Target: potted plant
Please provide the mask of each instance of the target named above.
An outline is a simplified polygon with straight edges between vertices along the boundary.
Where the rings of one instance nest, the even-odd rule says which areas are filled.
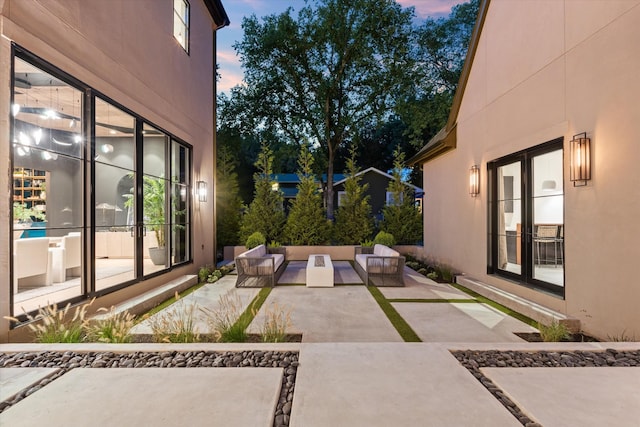
[[[165,229],[166,225],[165,208],[165,180],[160,178],[145,176],[143,178],[143,203],[144,221],[155,235],[158,246],[149,248],[149,255],[154,265],[166,265],[166,248]],[[128,197],[124,205],[125,207],[129,208],[133,207],[135,197]]]

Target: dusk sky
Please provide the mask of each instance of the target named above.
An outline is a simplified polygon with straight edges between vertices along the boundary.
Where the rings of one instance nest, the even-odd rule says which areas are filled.
[[[243,34],[241,26],[243,17],[254,14],[258,17],[281,13],[288,7],[292,7],[296,12],[305,6],[304,0],[227,0],[223,3],[228,16],[231,22],[230,26],[221,29],[217,34],[217,62],[220,66],[221,78],[217,86],[218,93],[224,92],[228,93],[230,88],[241,83],[243,75],[239,60],[232,46],[237,41],[241,40]],[[465,2],[469,0],[395,0],[404,7],[415,6],[416,18],[421,19],[431,16],[436,18],[448,15],[454,5]]]

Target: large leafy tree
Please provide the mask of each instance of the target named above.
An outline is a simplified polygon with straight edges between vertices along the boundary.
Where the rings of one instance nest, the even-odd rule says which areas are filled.
[[[471,36],[478,12],[479,0],[469,0],[471,1],[454,6],[449,17],[435,19],[427,18],[423,24],[416,29],[414,36],[412,54],[416,66],[411,70],[412,79],[415,83],[414,89],[405,93],[405,98],[398,103],[398,111],[408,128],[413,143],[420,147],[440,130],[446,123],[465,59]]]
[[[313,158],[307,147],[303,146],[301,149],[298,164],[299,165],[298,176],[300,181],[297,186],[298,192],[289,213],[285,230],[285,234],[289,243],[293,245],[313,245],[326,244],[330,237],[330,222],[326,219],[321,197],[312,170]]]
[[[334,233],[336,241],[341,244],[359,244],[371,238],[373,227],[369,197],[366,193],[369,184],[360,185],[361,177],[362,176],[358,175],[359,169],[356,163],[356,152],[354,146],[350,151],[350,156],[347,162],[347,175],[345,183],[345,194],[342,200],[342,204],[337,209],[334,229]]]
[[[217,212],[216,216],[217,244],[219,250],[225,246],[238,245],[242,211],[242,201],[239,194],[238,177],[236,170],[236,159],[227,147],[222,147],[217,150],[216,189],[216,206]]]
[[[266,129],[295,143],[316,143],[327,158],[327,217],[333,217],[333,182],[334,162],[338,149],[352,138],[362,126],[376,121],[385,116],[395,105],[396,96],[413,84],[407,71],[413,68],[409,54],[412,29],[412,10],[404,9],[393,0],[319,0],[301,10],[295,19],[290,9],[279,15],[266,16],[261,22],[254,16],[243,20],[244,38],[235,45],[245,69],[245,85],[233,89],[230,110],[237,114],[234,119],[253,129]]]
[[[422,239],[423,235],[422,215],[414,203],[415,195],[413,189],[408,186],[403,176],[406,170],[405,155],[398,147],[394,152],[394,167],[392,173],[394,179],[390,181],[387,190],[392,196],[392,202],[383,208],[383,220],[381,224],[381,229],[393,235],[397,244],[414,244]]]
[[[246,241],[247,237],[255,232],[261,232],[267,241],[275,240],[280,242],[286,218],[283,208],[283,198],[281,192],[272,190],[272,185],[270,178],[272,172],[273,154],[268,145],[263,141],[256,165],[258,172],[254,173],[255,188],[254,197],[243,218],[240,233],[240,237],[242,242]]]

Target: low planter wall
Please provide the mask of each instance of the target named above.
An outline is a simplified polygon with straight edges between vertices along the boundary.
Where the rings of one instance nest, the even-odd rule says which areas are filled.
[[[329,254],[333,260],[354,260],[355,245],[339,245],[337,246],[283,246],[286,251],[286,260],[290,261],[303,260],[307,260],[310,254]],[[397,245],[392,248],[403,254],[408,254],[420,259],[423,257],[423,247],[415,245]],[[224,246],[224,261],[233,261],[237,256],[246,251],[246,246]]]

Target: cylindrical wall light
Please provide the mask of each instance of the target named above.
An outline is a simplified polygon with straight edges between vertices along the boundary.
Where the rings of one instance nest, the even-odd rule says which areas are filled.
[[[570,179],[573,183],[573,186],[587,186],[587,181],[591,179],[590,139],[586,137],[586,132],[572,136],[573,138],[570,143]]]
[[[476,197],[479,193],[480,187],[480,171],[478,165],[471,166],[469,173],[469,192],[472,197]]]
[[[207,192],[208,194],[207,183],[204,181],[197,181],[196,188],[197,193],[199,202],[206,202],[207,200]]]

